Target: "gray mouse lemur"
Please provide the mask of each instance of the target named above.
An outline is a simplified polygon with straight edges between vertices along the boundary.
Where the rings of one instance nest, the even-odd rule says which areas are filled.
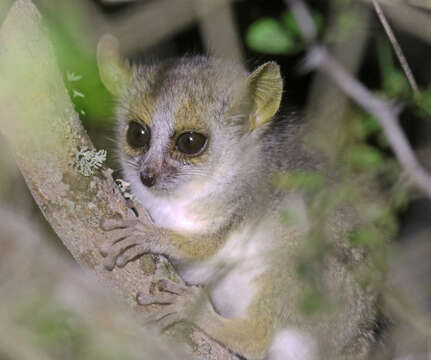
[[[315,318],[306,317],[297,307],[303,284],[297,279],[296,260],[308,228],[304,199],[299,195],[277,192],[272,185],[272,176],[277,172],[316,167],[301,143],[301,127],[294,122],[274,119],[280,105],[283,87],[278,64],[267,62],[250,73],[237,64],[202,56],[177,59],[150,65],[129,66],[120,59],[116,39],[106,35],[98,45],[98,60],[101,77],[105,85],[118,99],[117,145],[125,179],[130,182],[133,195],[148,211],[154,223],[153,227],[143,226],[139,219],[105,224],[104,229],[117,233],[102,248],[106,268],[122,267],[143,253],[157,253],[167,255],[189,287],[164,282],[160,294],[139,299],[142,304],[157,303],[166,304],[159,319],[162,327],[187,319],[234,352],[248,359],[365,359],[372,343],[375,312],[375,295],[362,290],[351,271],[356,256],[328,259],[323,276],[326,291],[337,294],[337,309]],[[336,239],[345,237],[348,228],[340,214],[328,228]],[[281,221],[280,209],[293,209],[298,220],[288,226]],[[350,251],[343,241],[333,240],[346,252]]]

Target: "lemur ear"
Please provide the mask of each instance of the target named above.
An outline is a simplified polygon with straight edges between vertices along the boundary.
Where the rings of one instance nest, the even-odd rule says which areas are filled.
[[[250,130],[256,129],[271,120],[278,110],[281,102],[283,88],[283,84],[279,66],[274,62],[267,62],[259,67],[252,73],[248,76],[248,90],[252,103],[253,109],[250,118]]]
[[[131,72],[129,65],[121,59],[118,40],[113,36],[109,34],[105,34],[100,39],[97,46],[97,61],[102,82],[107,89],[115,96],[119,96],[128,84],[130,80]]]

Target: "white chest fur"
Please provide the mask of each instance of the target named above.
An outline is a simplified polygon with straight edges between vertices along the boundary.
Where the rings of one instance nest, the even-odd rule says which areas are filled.
[[[241,317],[245,312],[250,302],[256,293],[257,289],[256,278],[265,271],[267,238],[269,234],[264,224],[258,226],[254,225],[246,226],[232,233],[227,240],[224,246],[219,250],[217,254],[210,259],[202,263],[184,266],[178,269],[183,279],[189,283],[196,284],[207,284],[210,288],[211,299],[215,307],[222,316],[229,318],[234,318]]]
[[[178,199],[156,198],[148,195],[145,202],[145,205],[151,216],[155,224],[160,227],[183,233],[198,233],[208,225],[200,220],[190,210],[193,202],[182,199]]]

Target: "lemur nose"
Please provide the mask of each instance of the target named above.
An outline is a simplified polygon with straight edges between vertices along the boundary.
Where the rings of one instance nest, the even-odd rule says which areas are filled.
[[[141,172],[140,175],[141,182],[146,186],[148,187],[152,187],[155,184],[156,180],[155,176],[149,173]]]

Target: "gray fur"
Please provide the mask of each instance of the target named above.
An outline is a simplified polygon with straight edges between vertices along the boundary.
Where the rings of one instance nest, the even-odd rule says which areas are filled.
[[[178,269],[187,282],[211,287],[214,302],[219,313],[212,312],[196,319],[197,324],[218,340],[247,358],[262,358],[269,351],[273,359],[281,359],[279,349],[288,344],[306,342],[310,348],[307,359],[364,359],[372,342],[372,326],[375,313],[375,294],[362,291],[351,270],[352,265],[331,257],[327,262],[328,270],[322,275],[330,292],[341,294],[339,311],[324,316],[317,321],[306,317],[298,311],[296,304],[303,285],[298,282],[295,270],[295,260],[300,251],[309,226],[303,197],[296,194],[282,194],[275,191],[271,184],[274,175],[281,171],[287,172],[297,169],[316,169],[324,172],[324,161],[306,149],[302,140],[306,127],[294,117],[278,116],[259,127],[250,130],[250,116],[256,109],[247,84],[249,73],[236,64],[206,57],[192,57],[133,67],[130,82],[119,97],[117,133],[120,159],[125,178],[131,183],[133,194],[148,210],[158,227],[180,233],[186,238],[196,239],[196,244],[205,254],[206,244],[217,243],[220,248],[216,254],[208,252],[204,260],[194,261],[183,259],[174,250],[167,254],[177,261]],[[185,105],[194,127],[208,136],[208,146],[197,162],[176,159],[172,156],[171,143],[176,134],[179,109]],[[249,311],[245,329],[232,333],[235,314],[245,309],[235,306],[223,309],[231,296],[232,285],[250,265],[272,279],[261,285],[251,272],[243,277],[250,283],[248,296],[257,296]],[[130,155],[124,151],[127,124],[143,114],[150,115],[152,138],[149,149],[144,153]],[[328,224],[336,246],[340,246],[352,224],[351,218],[343,214],[335,216],[334,225]],[[283,206],[294,208],[303,220],[291,227],[281,223],[279,213]],[[157,183],[149,189],[140,182],[139,174],[149,168],[157,172]],[[217,270],[227,264],[227,268],[235,270],[222,275],[219,282],[211,283]],[[272,336],[280,329],[289,329],[279,333],[273,348],[270,347]],[[325,352],[315,353],[315,346]],[[151,247],[142,247],[144,251],[152,251]]]

